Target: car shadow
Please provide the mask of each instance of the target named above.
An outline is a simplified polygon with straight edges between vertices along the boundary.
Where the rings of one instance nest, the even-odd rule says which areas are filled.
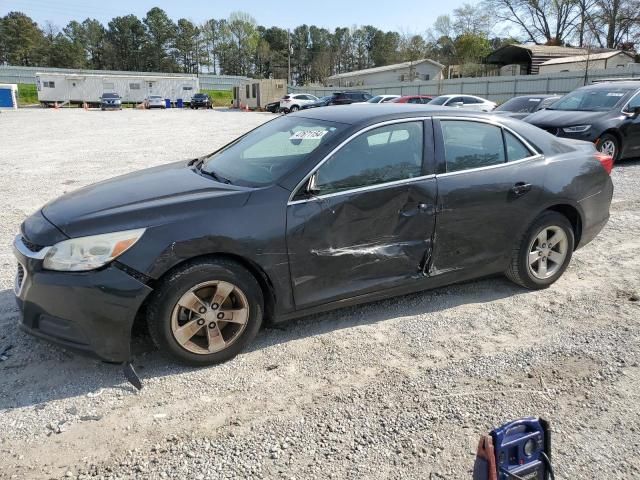
[[[85,355],[70,351],[22,332],[17,326],[19,315],[11,290],[0,291],[0,355],[9,347],[5,354],[7,360],[0,360],[0,410],[33,406],[38,409],[43,404],[53,400],[86,395],[91,396],[102,389],[113,388],[133,392],[134,388],[126,382],[121,365],[109,364]],[[343,308],[326,313],[313,315],[274,325],[266,325],[246,351],[251,352],[326,333],[366,325],[370,325],[396,318],[442,312],[467,303],[486,303],[512,296],[526,294],[527,290],[518,287],[501,277],[492,277],[369,303],[359,306]],[[176,364],[155,349],[147,335],[137,332],[132,341],[134,357],[133,364],[142,380],[179,374],[198,369]]]

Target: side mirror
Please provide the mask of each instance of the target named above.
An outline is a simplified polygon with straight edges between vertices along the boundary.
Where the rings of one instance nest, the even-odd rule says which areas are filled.
[[[635,119],[636,118],[639,116],[640,116],[640,105],[638,105],[631,108],[629,113],[631,113],[631,117]]]
[[[464,106],[463,102],[454,102],[450,104],[447,105],[456,108],[460,108]]]
[[[320,191],[317,185],[317,178],[316,174],[313,174],[309,179],[307,184],[306,191],[308,194],[313,196],[318,194]]]

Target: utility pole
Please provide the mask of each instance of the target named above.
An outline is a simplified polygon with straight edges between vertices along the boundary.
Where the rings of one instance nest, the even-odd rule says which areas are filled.
[[[287,29],[288,49],[288,78],[287,82],[289,86],[290,85],[292,84],[291,73],[291,48],[290,31],[291,30]]]

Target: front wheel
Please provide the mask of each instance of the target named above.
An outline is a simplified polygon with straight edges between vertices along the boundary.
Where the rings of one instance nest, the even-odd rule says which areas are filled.
[[[575,240],[573,228],[565,216],[557,212],[547,211],[536,218],[513,251],[511,262],[505,273],[510,280],[526,288],[533,289],[541,289],[549,286],[559,279],[569,265],[573,253]]]
[[[182,363],[198,366],[217,364],[232,359],[256,336],[263,319],[263,300],[262,291],[254,276],[239,264],[228,260],[213,259],[188,264],[168,276],[156,291],[148,310],[148,327],[154,343],[163,351]]]
[[[299,106],[295,105],[290,108],[290,112],[293,113],[297,112],[299,110]]]
[[[620,143],[618,139],[614,135],[610,134],[603,134],[600,138],[597,144],[597,148],[600,152],[610,156],[613,158],[614,162],[619,159],[620,149]]]

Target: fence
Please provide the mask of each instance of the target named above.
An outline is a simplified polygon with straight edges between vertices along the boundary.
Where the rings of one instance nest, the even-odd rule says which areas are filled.
[[[386,94],[415,95],[470,94],[480,96],[499,103],[503,102],[516,95],[540,94],[559,94],[563,95],[585,84],[585,74],[584,70],[579,71],[551,73],[547,74],[470,78],[394,83],[355,87],[289,87],[289,93],[296,93],[301,92],[313,94],[320,97],[336,91],[355,90],[366,91],[374,95]],[[640,64],[631,64],[620,68],[601,70],[589,70],[586,80],[586,84],[598,79],[629,78],[640,78]]]
[[[36,72],[50,73],[89,74],[116,75],[135,75],[149,77],[158,76],[181,77],[193,77],[193,74],[170,73],[154,72],[141,72],[98,70],[78,70],[58,68],[40,67],[32,67],[0,66],[0,83],[22,84],[36,84],[35,77]],[[242,84],[248,79],[247,77],[203,74],[199,74],[200,88],[203,90],[230,90],[235,86]]]

